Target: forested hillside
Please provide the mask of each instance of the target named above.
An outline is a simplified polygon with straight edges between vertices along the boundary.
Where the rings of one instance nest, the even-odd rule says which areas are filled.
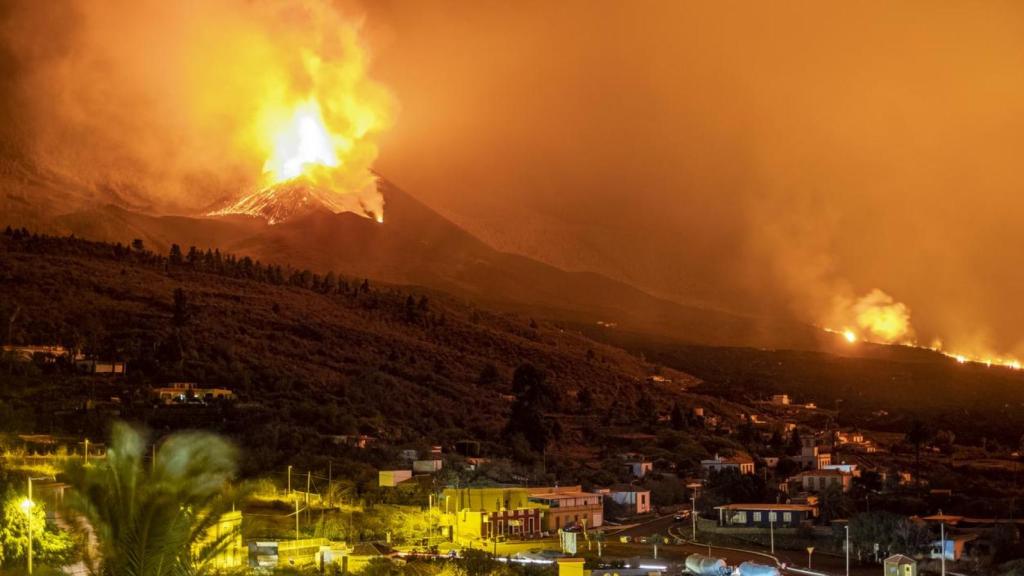
[[[0,313],[12,344],[61,344],[100,359],[125,360],[126,377],[74,376],[62,362],[42,366],[5,359],[0,425],[12,430],[101,436],[109,412],[147,423],[158,430],[202,425],[235,434],[249,450],[252,467],[272,466],[286,455],[317,452],[332,435],[367,434],[392,444],[426,442],[450,445],[462,439],[480,440],[489,453],[517,456],[514,452],[539,452],[556,440],[571,448],[582,436],[624,425],[638,429],[677,402],[691,404],[694,398],[682,390],[696,380],[685,374],[659,368],[621,350],[589,340],[578,333],[518,315],[490,312],[446,295],[415,288],[382,285],[334,274],[322,276],[222,254],[173,247],[168,255],[150,253],[141,242],[129,246],[8,230],[0,236]],[[154,405],[149,390],[173,382],[190,382],[233,389],[239,400],[231,404],[174,409]],[[539,370],[522,370],[515,387],[512,372],[528,364]],[[584,425],[569,424],[581,413],[592,420]],[[543,382],[529,391],[531,380]]]

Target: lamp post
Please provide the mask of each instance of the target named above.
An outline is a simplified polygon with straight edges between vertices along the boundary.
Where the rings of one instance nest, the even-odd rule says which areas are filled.
[[[846,576],[849,576],[850,570],[850,555],[849,532],[849,525],[848,523],[844,526],[845,532],[845,572]]]
[[[33,571],[33,566],[32,562],[33,554],[33,517],[32,512],[34,507],[33,494],[33,480],[49,479],[50,477],[45,476],[43,477],[28,477],[27,482],[27,498],[21,502],[21,508],[26,515],[28,539],[27,552],[27,573],[31,575]]]
[[[945,567],[945,539],[944,520],[940,524],[941,542],[940,547],[941,569],[941,575],[945,576],[946,572]]]
[[[692,529],[691,540],[695,542],[696,540],[696,492],[695,490],[691,497],[691,515]]]
[[[808,564],[807,566],[809,570],[812,568],[812,556],[814,549],[814,547],[808,547],[806,548],[808,555]]]
[[[775,552],[774,543],[774,533],[775,511],[769,511],[770,531],[770,539],[771,553],[773,556]]]
[[[292,485],[291,481],[292,471],[292,465],[288,465],[287,470],[287,487],[289,498],[292,493]]]

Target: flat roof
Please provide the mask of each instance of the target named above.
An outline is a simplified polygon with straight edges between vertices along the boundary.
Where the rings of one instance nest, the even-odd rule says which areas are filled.
[[[735,503],[715,507],[715,509],[730,510],[755,510],[774,511],[778,510],[787,511],[812,511],[815,509],[813,506],[800,504],[785,504],[763,503]]]
[[[601,496],[600,494],[583,492],[549,492],[545,493],[532,493],[528,495],[531,498],[547,498],[551,499],[570,498],[576,498],[592,496]]]

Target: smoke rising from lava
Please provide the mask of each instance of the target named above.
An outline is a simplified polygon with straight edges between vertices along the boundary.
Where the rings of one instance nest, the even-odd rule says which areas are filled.
[[[361,21],[341,12],[326,1],[245,0],[177,1],[58,0],[44,3],[25,0],[8,5],[0,33],[10,79],[5,87],[8,115],[19,120],[6,141],[17,141],[24,160],[44,172],[92,190],[102,190],[101,199],[114,194],[122,203],[155,211],[197,213],[213,203],[260,188],[281,175],[272,173],[271,162],[287,162],[277,157],[282,123],[294,115],[294,110],[315,102],[338,156],[332,170],[317,177],[333,191],[360,195],[358,204],[378,211],[382,202],[369,168],[377,156],[376,135],[391,124],[396,106],[389,92],[367,76],[367,56],[359,37]]]

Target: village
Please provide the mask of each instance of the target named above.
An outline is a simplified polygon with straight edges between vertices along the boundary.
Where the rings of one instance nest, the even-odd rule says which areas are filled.
[[[1000,516],[985,506],[974,511],[955,485],[926,473],[940,465],[994,475],[1015,474],[1019,454],[993,455],[981,461],[939,434],[875,432],[837,425],[838,414],[781,393],[766,397],[746,412],[730,413],[712,401],[655,415],[657,423],[644,431],[619,429],[608,435],[577,483],[560,484],[539,473],[535,478],[504,456],[486,453],[480,440],[467,439],[448,444],[395,445],[372,433],[325,436],[322,445],[377,463],[372,479],[350,477],[342,466],[306,470],[295,466],[248,481],[255,488],[215,525],[218,535],[230,534],[229,545],[218,554],[216,565],[223,569],[274,569],[305,566],[332,573],[360,572],[374,563],[429,558],[458,558],[474,550],[508,562],[558,566],[559,572],[581,568],[568,561],[580,557],[592,573],[640,574],[694,572],[696,561],[746,563],[801,574],[883,574],[887,576],[979,570],[1004,548],[1018,545],[1020,520]],[[32,475],[47,470],[35,484],[36,498],[60,500],[67,486],[58,480],[60,467],[69,460],[103,461],[106,447],[101,441],[47,434],[19,434],[5,442],[4,468]],[[241,402],[232,390],[187,381],[151,387],[143,400],[157,414],[203,419]],[[75,369],[117,389],[125,365],[70,353],[57,346],[8,348],[6,354],[20,362],[51,363],[73,359]],[[666,439],[683,432],[705,443],[704,458],[675,459]],[[116,418],[132,399],[110,396],[78,402],[70,412],[100,411]],[[543,464],[551,466],[564,455],[553,445]]]

